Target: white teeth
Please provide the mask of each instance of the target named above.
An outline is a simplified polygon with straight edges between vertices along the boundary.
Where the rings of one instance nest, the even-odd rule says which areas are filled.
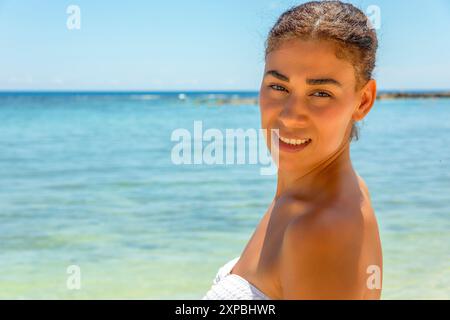
[[[280,136],[280,140],[281,140],[286,143],[293,145],[297,145],[305,143],[311,140],[309,139],[291,139],[285,138]]]

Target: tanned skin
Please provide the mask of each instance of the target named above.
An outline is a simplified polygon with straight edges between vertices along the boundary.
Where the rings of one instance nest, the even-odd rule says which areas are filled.
[[[370,112],[376,97],[376,81],[370,80],[359,84],[354,65],[349,61],[336,55],[336,49],[333,43],[325,40],[307,40],[294,39],[285,41],[267,56],[259,97],[262,129],[278,129],[280,136],[293,139],[311,138],[311,143],[297,153],[279,150],[277,190],[273,200],[243,251],[239,260],[231,272],[244,278],[272,299],[380,299],[382,276],[382,252],[377,221],[366,184],[355,171],[351,163],[349,139],[352,121],[360,121]],[[268,146],[272,153],[271,137],[267,136]]]

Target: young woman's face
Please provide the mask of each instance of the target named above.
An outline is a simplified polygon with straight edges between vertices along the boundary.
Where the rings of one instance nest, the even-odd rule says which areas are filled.
[[[291,170],[310,167],[335,151],[344,140],[348,138],[350,133],[353,113],[361,101],[361,94],[355,91],[356,81],[354,68],[350,62],[336,57],[334,45],[330,42],[317,40],[309,41],[296,39],[283,42],[278,48],[267,55],[263,79],[261,85],[259,99],[262,124],[262,128],[267,129],[269,142],[271,129],[279,129],[279,134],[282,140],[288,139],[289,145],[279,140],[279,163],[280,169]],[[306,145],[298,144],[305,139],[311,139]],[[291,139],[296,139],[294,146]]]

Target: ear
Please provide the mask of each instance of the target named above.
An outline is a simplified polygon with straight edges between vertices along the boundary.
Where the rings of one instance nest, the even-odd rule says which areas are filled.
[[[370,79],[366,84],[360,91],[360,101],[353,114],[352,117],[355,121],[359,121],[363,119],[369,112],[373,105],[375,101],[377,92],[377,87],[375,79]]]

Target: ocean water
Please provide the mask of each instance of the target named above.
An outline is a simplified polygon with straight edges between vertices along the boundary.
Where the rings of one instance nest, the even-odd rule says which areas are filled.
[[[258,222],[270,203],[275,190],[275,176],[262,176],[257,165],[175,165],[171,159],[171,133],[178,128],[185,128],[192,132],[194,120],[202,120],[204,128],[259,128],[259,109],[253,104],[209,104],[204,101],[215,98],[208,93],[188,93],[183,100],[177,94],[161,93],[81,94],[0,94],[0,298],[73,299],[200,299],[210,287],[218,268],[232,258],[240,254]],[[379,100],[362,124],[360,140],[352,143],[351,152],[354,166],[368,185],[380,228],[384,260],[383,299],[450,299],[450,99],[422,100]],[[66,271],[70,265],[79,266],[81,288],[73,290],[66,283],[73,276]],[[253,93],[233,93],[237,96],[248,97]]]

